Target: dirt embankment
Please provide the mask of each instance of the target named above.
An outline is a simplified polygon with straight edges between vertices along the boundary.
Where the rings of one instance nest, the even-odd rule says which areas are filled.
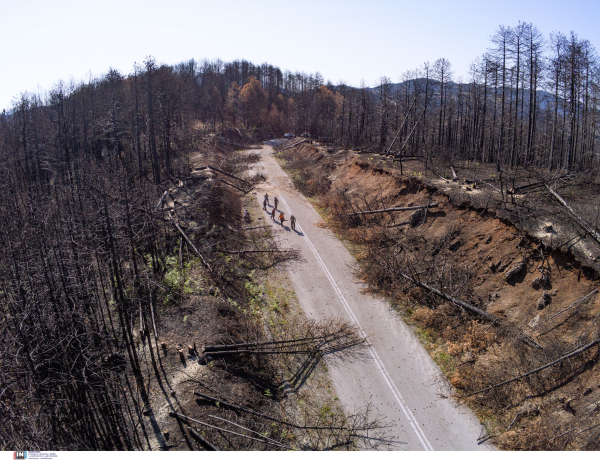
[[[409,322],[415,324],[426,347],[464,399],[475,408],[497,445],[507,449],[597,449],[600,431],[599,346],[583,347],[598,340],[600,333],[600,283],[591,258],[577,257],[562,244],[559,250],[546,239],[525,230],[543,219],[552,219],[553,228],[572,228],[572,224],[548,212],[553,208],[545,201],[531,202],[533,207],[544,211],[516,227],[509,218],[521,212],[482,196],[483,205],[476,208],[465,187],[437,178],[448,190],[440,190],[426,172],[413,165],[401,175],[397,169],[347,152],[327,153],[323,148],[313,145],[295,148],[285,153],[285,161],[299,188],[318,197],[333,227],[352,244],[362,268],[361,274],[373,289],[389,297]],[[427,209],[364,214],[355,213],[428,204],[438,205]],[[475,393],[542,367],[531,375],[486,391]],[[461,300],[484,314],[474,314],[460,305]],[[443,299],[430,288],[447,295]],[[543,368],[555,360],[557,364]]]

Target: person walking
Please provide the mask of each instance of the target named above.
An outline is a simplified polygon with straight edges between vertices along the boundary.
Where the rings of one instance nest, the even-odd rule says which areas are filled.
[[[271,216],[272,220],[275,220],[276,209],[274,206],[271,213]]]
[[[291,229],[295,231],[296,230],[295,226],[296,222],[296,219],[294,215],[291,215],[290,218]]]
[[[274,198],[274,207],[276,210],[279,202],[279,201],[276,195]]]
[[[283,212],[280,212],[279,217],[279,218],[281,222],[282,228],[283,226],[283,224],[286,219],[285,220]]]
[[[264,196],[264,199],[266,203],[267,204],[269,205],[270,204],[269,201],[269,196],[267,191]]]
[[[265,198],[263,202],[263,207],[264,211],[267,211],[267,199]]]

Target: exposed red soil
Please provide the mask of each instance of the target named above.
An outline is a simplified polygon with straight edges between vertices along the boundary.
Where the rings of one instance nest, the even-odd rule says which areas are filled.
[[[513,204],[495,202],[481,190],[466,191],[466,186],[428,177],[425,169],[413,163],[400,174],[399,169],[345,151],[329,154],[317,145],[295,148],[285,156],[300,188],[317,195],[328,214],[330,224],[345,238],[353,243],[365,278],[373,288],[399,303],[409,322],[415,323],[432,337],[427,347],[435,358],[444,362],[443,368],[450,379],[483,419],[498,447],[511,449],[598,449],[597,428],[589,429],[600,423],[599,350],[597,346],[577,358],[493,391],[470,397],[466,395],[533,369],[597,338],[600,330],[600,294],[593,294],[581,303],[575,303],[600,287],[594,257],[600,248],[590,238],[574,250],[533,230],[551,218],[554,228],[564,229],[562,239],[581,231],[560,212],[551,213],[556,205],[544,195],[528,196],[529,206],[537,210],[534,215],[515,223],[512,218],[524,210]],[[459,307],[438,299],[397,275],[402,270],[500,318],[504,330],[460,311]],[[351,212],[428,204],[435,202],[438,206],[427,211],[426,219],[415,225],[399,225],[408,219],[410,212],[346,216]],[[532,349],[514,337],[524,332],[544,348]],[[507,273],[522,262],[524,268],[507,280]],[[573,196],[579,197],[586,190],[577,189]],[[543,274],[543,283],[533,282]],[[399,254],[393,263],[391,253]]]

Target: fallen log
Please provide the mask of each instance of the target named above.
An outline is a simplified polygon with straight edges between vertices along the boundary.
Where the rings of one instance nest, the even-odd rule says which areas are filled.
[[[239,147],[243,149],[249,150],[254,149],[259,149],[262,147],[249,145],[235,143],[228,141],[225,140],[221,138],[216,138],[215,136],[214,140],[225,144],[234,146],[235,147]]]
[[[573,176],[573,174],[567,174],[545,181],[541,181],[512,188],[507,191],[508,194],[515,194],[521,191],[542,187],[553,181],[556,181],[561,179],[568,178]]]
[[[567,359],[571,358],[580,354],[589,349],[595,345],[600,344],[600,337],[588,344],[577,349],[576,350],[538,368],[532,370],[526,373],[500,383],[467,395],[467,396],[471,396],[485,392],[505,385],[521,379],[539,372],[550,367],[555,365]]]
[[[195,252],[201,260],[204,266],[211,271],[213,270],[210,266],[205,260],[198,250],[183,231],[179,225],[174,221],[176,220],[171,219],[171,221],[183,237],[185,240]]]
[[[251,342],[234,344],[222,345],[207,345],[203,347],[202,351],[205,352],[215,351],[232,350],[236,350],[242,348],[258,347],[272,345],[276,345],[298,343],[321,340],[328,339],[336,335],[333,334],[330,334],[330,335],[312,338],[297,339],[291,340],[274,341],[266,342]]]
[[[550,187],[546,183],[545,186],[555,199],[560,203],[567,209],[569,213],[580,225],[597,243],[600,243],[600,234],[593,229],[585,222],[583,218],[576,213],[566,202],[563,198],[559,195]]]
[[[193,394],[209,401],[215,402],[224,407],[243,412],[282,424],[294,428],[300,429],[323,430],[338,430],[353,431],[353,429],[346,427],[341,427],[303,426],[292,423],[276,418],[242,407],[234,405],[210,396],[204,394],[197,391],[193,391]]]
[[[300,141],[284,148],[284,149],[278,151],[281,152],[282,152],[289,149],[302,143],[307,142],[308,139],[304,139]]]
[[[462,301],[432,287],[415,279],[404,273],[400,272],[400,275],[417,286],[427,290],[453,303],[453,304],[461,306],[461,307],[487,319],[495,322],[500,320],[500,318],[496,316]]]
[[[588,299],[589,297],[598,292],[598,288],[588,294],[582,298],[574,302],[568,307],[556,313],[544,320],[540,322],[533,326],[533,327],[537,327],[542,324],[543,324],[557,316],[565,312]]]
[[[543,439],[539,441],[531,447],[533,447],[537,446],[543,443],[551,442],[562,437],[571,433],[577,430],[578,429],[574,428],[572,429],[555,436],[550,436]],[[600,426],[600,424],[595,424],[583,429],[578,430],[577,436],[585,432]]]
[[[169,411],[169,416],[189,421],[223,432],[231,434],[245,438],[262,442],[268,444],[274,445],[280,447],[287,448],[284,445],[272,440],[251,437],[240,433],[235,432],[213,425],[203,422],[173,411]]]
[[[219,451],[219,449],[218,448],[214,446],[203,437],[196,431],[192,428],[189,428],[189,431],[193,438],[194,438],[200,443],[202,447],[209,451]]]
[[[155,209],[155,212],[158,211],[169,192],[167,191],[165,191],[161,197]]]
[[[386,226],[384,227],[387,228],[393,228],[402,226],[410,224],[410,221],[404,221],[397,224]]]
[[[431,203],[431,204],[419,206],[401,207],[397,207],[377,210],[357,212],[346,214],[343,215],[345,216],[371,214],[387,212],[394,212],[414,210],[426,208],[431,208],[438,207],[438,203]]]
[[[174,207],[168,207],[164,208],[164,207],[160,209],[157,209],[154,211],[155,213],[166,212],[174,211],[175,210]]]
[[[500,318],[465,302],[459,299],[453,297],[426,284],[416,280],[409,276],[399,271],[400,275],[417,286],[427,290],[452,303],[495,323],[496,322],[501,323]],[[538,343],[526,334],[519,332],[519,338],[529,345],[540,349],[544,348]]]
[[[208,415],[209,418],[213,418],[214,419],[219,420],[232,425],[235,426],[240,429],[254,434],[259,436],[264,439],[278,443],[278,441],[275,441],[258,432],[245,427],[227,419],[219,417],[212,415]],[[291,446],[286,445],[279,443],[281,447],[282,447],[289,450],[293,450]]]
[[[434,172],[432,173],[434,174],[439,178],[444,181],[448,183],[449,182],[450,182],[449,180]]]
[[[393,157],[395,158],[391,161],[415,161],[420,160],[424,157],[420,156],[404,156],[400,157]]]
[[[271,249],[267,250],[249,250],[235,251],[231,251],[220,249],[219,250],[219,251],[228,254],[235,254],[256,253],[279,253],[290,252],[294,252],[294,250],[285,249],[283,250],[275,250]]]
[[[249,185],[251,185],[249,182],[243,179],[231,174],[224,171],[211,165],[207,165],[207,167],[213,170],[223,174],[232,178],[234,178],[245,183]]]
[[[252,187],[247,190],[245,190],[221,178],[217,178],[219,181],[224,183],[244,193],[245,194],[251,191],[254,187]]]

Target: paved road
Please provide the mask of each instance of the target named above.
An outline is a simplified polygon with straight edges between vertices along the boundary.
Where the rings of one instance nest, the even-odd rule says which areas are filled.
[[[257,194],[261,209],[264,192],[268,191],[273,206],[272,196],[277,195],[280,201],[278,208],[284,211],[286,218],[285,227],[272,223],[276,237],[288,246],[299,247],[303,260],[290,267],[289,274],[301,306],[308,316],[317,319],[340,318],[355,323],[371,345],[362,359],[350,360],[330,359],[327,364],[332,382],[342,405],[349,410],[371,404],[390,426],[386,434],[395,436],[398,441],[393,448],[403,450],[490,450],[491,446],[478,444],[477,440],[482,433],[482,426],[467,407],[441,395],[441,385],[447,390],[448,386],[439,369],[407,326],[385,301],[360,292],[363,287],[353,274],[356,262],[345,247],[329,230],[316,225],[323,222],[319,215],[303,195],[294,189],[291,181],[272,156],[273,147],[266,145],[261,152],[261,161],[255,168],[263,168],[267,180]],[[297,219],[297,233],[289,228],[289,216],[293,213]],[[271,220],[265,212],[266,222]]]

